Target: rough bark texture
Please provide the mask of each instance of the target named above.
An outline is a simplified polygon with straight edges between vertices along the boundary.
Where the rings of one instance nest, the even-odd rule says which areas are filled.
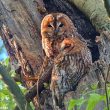
[[[72,2],[84,12],[85,12],[87,16],[91,19],[97,30],[100,32],[103,26],[108,29],[110,29],[110,21],[108,20],[108,16],[105,9],[103,5],[97,1],[97,2],[99,6],[94,5],[96,1],[87,0],[90,2],[86,2],[81,0],[26,0],[0,0],[0,33],[4,42],[6,48],[10,57],[10,61],[13,66],[15,67],[16,71],[16,73],[21,75],[21,79],[24,86],[30,91],[26,94],[26,98],[29,102],[33,100],[36,110],[38,110],[38,101],[40,102],[42,110],[52,110],[52,104],[51,93],[48,89],[43,91],[44,87],[44,82],[49,82],[50,80],[52,65],[50,61],[47,61],[47,66],[44,66],[45,70],[44,72],[42,69],[42,65],[44,60],[45,60],[41,44],[40,25],[43,16],[44,16],[49,13],[54,12],[62,12],[68,15],[72,20],[78,30],[79,33],[87,40],[91,40],[91,46],[89,46],[90,49],[92,54],[93,60],[94,61],[98,60],[99,58],[99,52],[100,50],[100,60],[94,63],[90,73],[83,78],[82,79],[78,85],[77,89],[75,92],[69,93],[65,95],[66,98],[65,102],[73,97],[75,98],[79,97],[79,94],[86,88],[85,85],[88,85],[95,82],[99,82],[99,86],[101,87],[102,86],[100,82],[103,80],[102,73],[104,74],[107,73],[107,69],[109,64],[110,58],[110,49],[108,48],[110,44],[108,39],[109,33],[104,31],[101,35],[101,40],[99,40],[99,50],[97,45],[95,42],[96,35],[99,35],[88,19],[77,8],[69,2],[68,1]],[[30,77],[35,76],[37,80],[40,73],[43,73],[40,78],[38,83],[33,79],[33,81]],[[40,101],[38,97],[34,97],[37,95],[37,92],[42,94],[39,94],[41,100]],[[98,109],[102,110],[99,103]],[[68,103],[66,106],[65,108],[67,108]],[[92,6],[91,3],[93,3],[94,4]],[[107,53],[105,55],[105,52],[109,52]],[[38,88],[36,85],[38,84]],[[84,110],[83,108],[80,110]],[[102,19],[105,18],[107,19]]]
[[[105,7],[104,2],[104,0],[99,0],[95,1],[97,0],[67,0],[69,1],[77,6],[81,11],[85,13],[87,17],[91,20],[93,24],[99,32],[102,30],[110,30],[110,21],[107,11]],[[105,0],[106,1],[105,4],[106,2],[107,6],[110,4],[107,4],[108,3],[110,3]],[[108,9],[109,11],[109,8]]]

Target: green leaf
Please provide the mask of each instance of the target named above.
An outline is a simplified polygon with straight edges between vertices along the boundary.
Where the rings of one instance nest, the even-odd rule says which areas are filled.
[[[7,87],[3,82],[1,79],[0,84],[1,88],[0,89],[0,109],[3,110],[14,110],[15,105],[15,101],[12,96],[12,95],[7,88]]]
[[[107,89],[108,97],[110,97],[110,89]]]
[[[76,105],[80,106],[81,105],[86,101],[84,98],[85,97],[81,97],[81,98],[76,100]]]
[[[96,83],[91,84],[91,86],[92,90],[96,90],[98,86],[98,82]]]
[[[7,104],[1,101],[0,102],[0,107],[5,107],[6,105]]]
[[[68,110],[73,110],[74,107],[76,103],[76,100],[75,99],[71,99],[69,103]]]
[[[83,98],[85,97],[80,97],[82,98],[76,100],[76,105],[77,105],[79,110],[80,110],[82,104],[84,104],[87,100]]]
[[[85,101],[84,97],[79,98],[81,99],[71,99],[69,103],[68,110],[73,110],[73,109],[75,106],[75,104],[78,108],[79,110],[81,106],[86,100]]]
[[[103,96],[99,95],[100,94],[92,93],[94,94],[90,94],[90,96],[88,100],[88,104],[86,110],[94,110],[95,106],[102,100],[103,100]]]
[[[5,61],[5,65],[8,66],[9,64],[9,57],[8,57],[3,61]]]
[[[108,110],[107,106],[106,108],[105,106],[104,110]]]
[[[0,93],[0,101],[4,100],[5,98],[5,94],[4,93]]]

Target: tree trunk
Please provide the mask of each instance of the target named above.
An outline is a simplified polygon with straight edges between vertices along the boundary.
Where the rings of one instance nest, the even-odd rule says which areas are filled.
[[[40,26],[41,21],[44,16],[49,13],[54,12],[62,12],[68,15],[72,20],[78,31],[82,36],[85,40],[91,40],[91,45],[93,45],[89,47],[91,51],[93,60],[93,67],[91,67],[91,69],[90,73],[83,78],[82,79],[78,85],[77,90],[74,92],[66,94],[66,99],[65,97],[64,101],[70,100],[73,97],[77,98],[86,87],[83,85],[91,84],[95,82],[99,82],[99,87],[103,86],[101,83],[103,79],[102,74],[102,73],[106,74],[110,59],[109,55],[110,49],[108,48],[110,44],[109,42],[109,38],[110,20],[108,19],[108,15],[104,6],[101,1],[98,5],[94,5],[97,1],[93,0],[92,2],[88,0],[84,1],[80,0],[0,0],[0,33],[4,42],[6,48],[10,57],[10,61],[12,66],[14,66],[16,73],[17,74],[21,76],[21,80],[23,84],[29,91],[25,96],[28,102],[32,101],[34,103],[36,110],[40,109],[41,108],[45,110],[52,110],[52,103],[51,94],[50,90],[44,87],[44,83],[48,83],[51,79],[50,78],[51,76],[52,66],[46,58],[43,52],[41,43]],[[98,46],[95,42],[96,38],[99,34],[100,32],[101,34],[100,40],[98,40]],[[71,2],[75,4],[81,11],[78,10],[75,6],[71,4]],[[39,76],[42,72],[42,76],[39,80]],[[89,20],[89,19],[92,20],[93,26]],[[95,27],[94,29],[93,24],[96,28],[98,32],[96,32]],[[47,63],[46,67],[42,64]],[[43,67],[45,67],[45,71],[43,71]],[[99,57],[99,50],[100,52],[100,60]],[[105,51],[108,52],[105,56]],[[82,10],[85,14],[85,15],[81,12]],[[64,106],[67,106],[64,108],[67,108],[68,104]],[[37,79],[38,80],[40,81],[36,83]],[[99,104],[99,109],[101,110],[100,106]],[[39,107],[39,102],[41,106]],[[99,49],[98,51],[98,47],[99,45]],[[34,77],[34,79],[31,78]],[[92,3],[93,5],[90,4]],[[97,62],[95,61],[98,60]]]
[[[107,12],[108,9],[109,10],[109,8],[107,8],[107,10],[106,9],[105,6],[108,7],[110,6],[109,5],[109,0],[98,0],[97,1],[95,0],[67,0],[70,1],[72,3],[74,3],[81,11],[85,13],[87,17],[91,20],[94,26],[96,27],[97,31],[99,31],[99,32],[103,30],[110,30],[110,20],[108,15],[109,11],[108,14]],[[105,3],[104,5],[104,1],[105,1]]]

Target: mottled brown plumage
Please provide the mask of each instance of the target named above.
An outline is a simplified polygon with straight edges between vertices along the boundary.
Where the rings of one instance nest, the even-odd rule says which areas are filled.
[[[54,66],[52,74],[51,85],[52,92],[56,98],[58,102],[58,105],[62,106],[64,94],[70,91],[74,91],[76,89],[77,85],[80,80],[85,74],[89,72],[89,69],[92,63],[92,60],[90,51],[84,41],[83,43],[79,38],[75,37],[71,38],[65,38],[61,43],[60,47],[61,51],[58,56],[54,59]]]
[[[74,26],[72,22],[68,16],[62,13],[51,13],[53,14],[46,15],[43,19],[41,25],[41,30],[42,42],[42,46],[46,54],[46,56],[50,57],[48,58],[52,57],[56,57],[58,55],[59,51],[59,45],[62,41],[65,37],[66,38],[78,35],[78,34],[75,27]]]
[[[78,83],[83,76],[83,75],[87,73],[92,62],[91,54],[87,46],[87,44],[83,39],[78,33],[75,27],[70,19],[67,15],[60,13],[51,13],[53,14],[46,15],[43,19],[41,25],[42,44],[42,46],[44,50],[47,57],[52,59],[54,65],[52,73],[51,84],[52,95],[54,100],[53,101],[54,104],[52,105],[58,105],[61,107],[63,103],[63,98],[65,93],[75,90]],[[55,110],[57,109],[55,108],[54,108]]]

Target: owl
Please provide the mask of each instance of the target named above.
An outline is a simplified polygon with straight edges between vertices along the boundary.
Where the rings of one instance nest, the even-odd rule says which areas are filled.
[[[72,22],[68,16],[62,13],[51,13],[53,14],[49,14],[44,17],[41,23],[41,30],[42,42],[42,46],[47,57],[48,56],[50,58],[55,58],[58,54],[60,50],[59,49],[61,42],[66,38],[71,37],[78,36],[77,30],[76,29]]]
[[[63,106],[63,100],[64,94],[68,92],[68,91],[72,91],[76,89],[75,87],[83,76],[87,73],[92,62],[91,54],[87,46],[87,44],[85,40],[78,34],[77,30],[71,20],[68,16],[62,13],[51,13],[53,14],[49,14],[44,17],[41,23],[41,30],[42,42],[42,46],[47,57],[52,59],[54,65],[53,67],[51,80],[51,84],[50,88],[52,92],[52,96],[54,100],[53,101],[54,104],[53,105]],[[56,108],[54,109],[56,110]]]
[[[52,73],[51,86],[52,93],[54,98],[54,104],[62,108],[64,103],[63,102],[64,94],[66,94],[68,92],[76,90],[77,85],[81,78],[89,72],[90,67],[92,64],[91,52],[90,51],[87,46],[85,42],[81,41],[79,38],[75,37],[71,38],[66,38],[61,42],[60,47],[60,51],[56,58],[54,60],[54,65]]]

